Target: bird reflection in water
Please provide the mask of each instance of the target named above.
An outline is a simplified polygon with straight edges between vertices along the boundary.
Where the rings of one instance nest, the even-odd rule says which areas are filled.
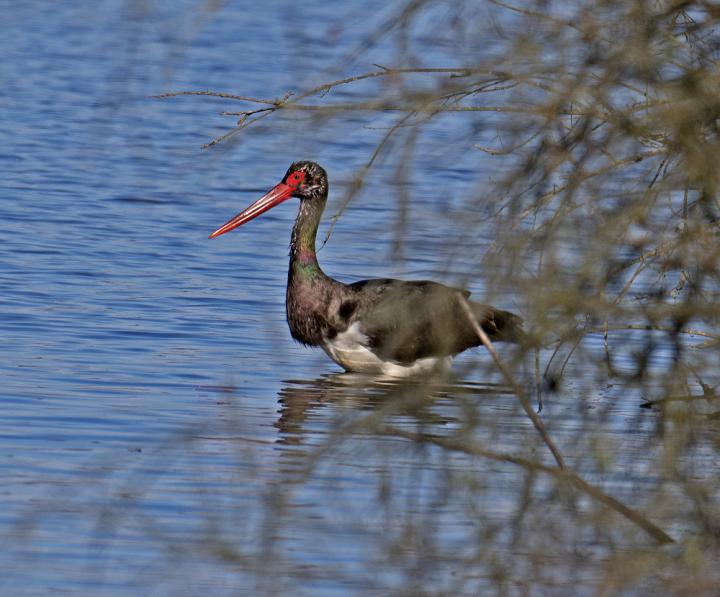
[[[397,380],[350,373],[340,373],[322,376],[314,380],[286,380],[278,395],[279,417],[275,425],[279,432],[278,444],[304,444],[313,427],[327,429],[370,432],[380,429],[385,422],[391,419],[394,424],[421,426],[427,429],[460,426],[460,419],[449,411],[457,409],[437,408],[445,404],[472,397],[483,398],[489,395],[509,392],[504,386],[469,382],[457,383],[449,376],[427,379]],[[337,415],[337,420],[334,425],[313,425],[313,418],[321,419]],[[332,412],[322,413],[324,407],[329,407]]]

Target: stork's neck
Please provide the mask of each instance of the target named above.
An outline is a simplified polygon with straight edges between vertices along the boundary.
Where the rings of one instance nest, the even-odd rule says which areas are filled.
[[[289,274],[291,279],[297,276],[304,278],[310,278],[320,275],[324,275],[317,261],[315,245],[318,227],[326,202],[326,198],[300,200],[300,208],[291,234],[290,253],[290,270]]]
[[[319,223],[325,204],[325,197],[302,200],[298,215],[291,235],[290,254],[290,263],[286,299],[286,314],[292,337],[307,345],[321,345],[324,338],[328,336],[330,328],[329,322],[332,318],[331,307],[334,303],[333,299],[342,285],[325,275],[318,264],[315,248],[315,241]]]

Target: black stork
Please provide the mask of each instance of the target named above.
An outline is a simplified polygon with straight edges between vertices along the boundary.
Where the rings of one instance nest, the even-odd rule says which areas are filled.
[[[253,219],[291,197],[300,198],[299,212],[291,234],[290,259],[286,299],[286,315],[292,337],[303,344],[320,347],[337,363],[347,371],[398,376],[404,376],[449,367],[454,355],[481,343],[459,301],[470,297],[470,292],[429,281],[404,281],[392,279],[374,279],[345,284],[328,277],[318,265],[315,247],[317,230],[328,196],[328,178],[325,170],[315,162],[301,161],[292,164],[279,184],[210,235],[215,238]],[[515,314],[467,300],[477,320],[492,341],[518,341],[522,335],[522,319]]]

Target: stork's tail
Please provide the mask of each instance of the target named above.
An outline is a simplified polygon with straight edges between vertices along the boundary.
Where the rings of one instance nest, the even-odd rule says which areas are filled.
[[[511,312],[473,302],[471,305],[477,320],[492,341],[522,343],[527,340],[527,336],[523,329],[523,319],[519,316]]]

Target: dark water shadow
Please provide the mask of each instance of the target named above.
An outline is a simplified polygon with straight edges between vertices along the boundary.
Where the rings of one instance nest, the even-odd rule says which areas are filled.
[[[278,394],[279,417],[275,425],[279,432],[278,443],[291,444],[302,444],[312,425],[312,419],[321,415],[323,410],[328,408],[345,417],[377,415],[378,419],[385,417],[410,417],[416,422],[424,425],[441,427],[460,423],[459,417],[445,409],[435,409],[439,404],[463,400],[478,401],[501,394],[510,395],[510,389],[498,384],[461,381],[450,375],[432,378],[405,380],[397,380],[350,373],[325,374],[313,380],[293,379],[285,380]]]

